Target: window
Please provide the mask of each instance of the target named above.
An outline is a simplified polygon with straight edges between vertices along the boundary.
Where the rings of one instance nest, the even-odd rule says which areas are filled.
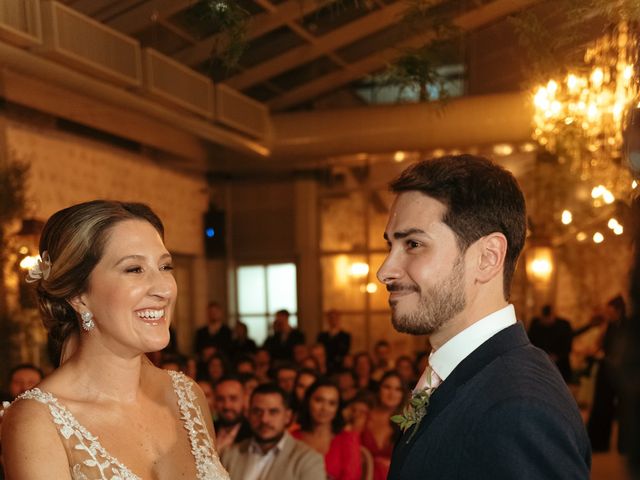
[[[276,311],[286,308],[290,313],[289,321],[292,327],[297,327],[297,307],[296,266],[292,263],[284,263],[280,264],[256,265],[248,265],[237,267],[238,319],[248,326],[248,334],[259,346],[267,338],[270,324]]]

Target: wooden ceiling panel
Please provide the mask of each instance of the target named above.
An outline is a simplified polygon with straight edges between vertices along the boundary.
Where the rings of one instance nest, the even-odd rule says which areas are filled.
[[[267,101],[271,108],[278,110],[291,108],[340,90],[384,68],[403,53],[405,48],[418,48],[436,37],[426,22],[414,31],[401,21],[410,7],[416,3],[411,0],[367,0],[351,1],[329,0],[235,0],[252,15],[247,25],[247,45],[236,69],[230,72],[223,64],[218,49],[226,42],[207,13],[204,0],[61,0],[66,4],[139,40],[143,46],[149,46],[200,72],[210,76],[215,82],[223,82],[260,101]],[[504,17],[542,1],[540,0],[433,0],[429,12],[435,15],[453,14],[459,27],[469,32],[496,24],[506,24]],[[508,33],[478,38],[477,63],[472,67],[480,73],[483,62],[496,66],[492,55],[482,48],[497,43],[506,47],[515,42],[514,32]],[[494,85],[486,74],[481,88],[504,88],[504,82],[513,82],[518,75],[504,75],[505,81]],[[517,54],[497,47],[496,54],[510,62],[521,59]],[[474,51],[476,40],[472,40],[466,51]]]
[[[165,26],[159,23],[154,23],[142,31],[138,32],[134,37],[140,42],[143,47],[150,47],[166,55],[170,56],[189,45],[189,41],[174,31],[166,28]]]
[[[329,58],[325,56],[317,58],[312,61],[271,79],[270,82],[284,92],[304,84],[309,81],[336,71],[341,70],[339,66]]]

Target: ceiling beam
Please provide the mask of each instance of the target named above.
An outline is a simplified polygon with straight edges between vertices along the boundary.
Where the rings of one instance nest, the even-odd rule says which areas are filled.
[[[255,15],[250,19],[247,28],[246,40],[250,41],[298,19],[321,8],[336,0],[317,0],[300,2],[300,0],[289,0],[277,6],[276,10]],[[220,34],[216,34],[205,39],[193,46],[186,48],[172,56],[174,59],[180,62],[191,66],[198,65],[211,56],[211,52],[220,42],[224,42],[224,36]]]
[[[143,29],[150,24],[159,19],[165,19],[195,4],[195,0],[153,0],[145,2],[121,15],[119,15],[109,20],[106,24],[126,34],[131,35]]]
[[[239,90],[245,89],[298,66],[330,53],[361,38],[374,33],[398,21],[398,17],[408,8],[408,3],[398,2],[382,8],[318,38],[313,44],[296,47],[276,57],[259,64],[225,80],[224,83]]]
[[[273,99],[266,104],[273,110],[281,110],[308,100],[328,91],[335,89],[381,69],[398,57],[402,55],[401,49],[417,48],[434,40],[435,36],[432,30],[415,35],[391,47],[364,58],[350,65],[350,69],[330,73],[311,82],[305,84]],[[494,1],[464,13],[454,18],[453,23],[463,31],[469,31],[479,28],[499,19],[531,6],[540,0],[494,0]]]

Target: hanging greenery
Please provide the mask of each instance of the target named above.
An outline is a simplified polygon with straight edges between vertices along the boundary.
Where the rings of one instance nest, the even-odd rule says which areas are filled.
[[[201,0],[198,9],[201,13],[202,19],[211,21],[215,29],[221,36],[221,41],[215,45],[211,54],[218,57],[227,70],[232,71],[237,68],[239,60],[246,49],[247,45],[247,25],[250,18],[251,14],[234,0]]]
[[[515,30],[519,42],[525,49],[528,59],[527,79],[534,85],[544,79],[566,69],[567,64],[581,62],[584,51],[584,41],[589,40],[590,32],[585,26],[591,22],[604,33],[611,25],[617,24],[622,20],[636,20],[640,18],[640,0],[620,0],[616,1],[598,0],[548,0],[547,3],[560,15],[560,19],[552,24],[539,14],[529,10],[510,16],[509,20]],[[562,56],[557,53],[565,52]]]

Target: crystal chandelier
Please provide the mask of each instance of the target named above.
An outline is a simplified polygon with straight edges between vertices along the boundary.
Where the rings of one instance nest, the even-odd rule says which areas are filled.
[[[534,139],[547,150],[557,156],[559,163],[567,167],[571,176],[575,179],[590,185],[594,205],[613,203],[616,198],[625,199],[632,188],[631,176],[622,159],[623,145],[623,135],[630,111],[638,104],[637,62],[638,58],[638,37],[635,30],[626,22],[621,22],[597,40],[586,51],[584,57],[585,67],[581,70],[569,71],[563,79],[551,79],[546,84],[537,86],[534,91]]]

